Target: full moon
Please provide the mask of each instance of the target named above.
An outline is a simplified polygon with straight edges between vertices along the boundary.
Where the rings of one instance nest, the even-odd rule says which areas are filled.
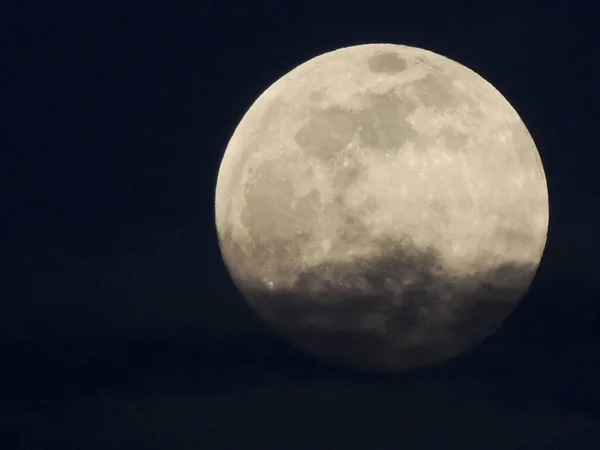
[[[215,194],[215,218],[221,253],[232,279],[258,317],[279,336],[298,349],[330,363],[364,371],[400,372],[441,363],[473,347],[500,328],[528,290],[537,269],[545,246],[549,217],[548,192],[542,163],[533,139],[516,111],[488,81],[458,62],[424,49],[392,44],[370,44],[343,48],[317,56],[287,73],[260,95],[241,120],[229,142],[220,165]]]

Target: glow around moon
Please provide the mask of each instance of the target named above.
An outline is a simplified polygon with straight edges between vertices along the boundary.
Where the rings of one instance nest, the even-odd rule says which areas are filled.
[[[547,188],[542,163],[534,143],[518,114],[498,91],[475,72],[450,59],[422,49],[390,44],[371,44],[340,49],[311,59],[279,79],[256,100],[239,124],[226,149],[219,172],[216,190],[216,224],[222,253],[231,276],[255,312],[272,329],[300,349],[322,359],[363,370],[401,371],[442,362],[473,346],[498,329],[529,288],[544,250],[549,216]]]

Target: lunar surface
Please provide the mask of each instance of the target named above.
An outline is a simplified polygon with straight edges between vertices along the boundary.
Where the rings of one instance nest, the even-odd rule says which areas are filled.
[[[216,225],[223,258],[234,282],[258,316],[279,335],[300,350],[332,363],[366,371],[399,372],[435,364],[456,356],[498,330],[529,288],[544,250],[549,217],[547,186],[542,163],[529,131],[506,99],[482,77],[455,61],[423,49],[391,44],[371,44],[344,48],[318,56],[290,71],[267,89],[247,111],[230,140],[221,163],[216,188]]]

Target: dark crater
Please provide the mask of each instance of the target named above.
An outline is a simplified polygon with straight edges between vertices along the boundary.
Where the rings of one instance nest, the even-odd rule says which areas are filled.
[[[369,58],[367,63],[370,70],[375,73],[395,74],[404,71],[407,67],[407,62],[395,53],[391,52],[376,55]]]

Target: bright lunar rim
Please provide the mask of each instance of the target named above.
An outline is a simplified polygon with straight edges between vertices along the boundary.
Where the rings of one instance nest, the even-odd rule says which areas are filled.
[[[298,349],[332,363],[367,371],[400,372],[443,362],[474,346],[499,328],[530,287],[545,246],[549,216],[547,187],[542,163],[532,138],[517,112],[493,86],[467,67],[445,57],[423,49],[391,44],[370,44],[344,48],[317,56],[292,70],[269,87],[247,111],[230,140],[221,163],[216,186],[215,217],[221,251],[231,277],[252,308],[265,324]]]

